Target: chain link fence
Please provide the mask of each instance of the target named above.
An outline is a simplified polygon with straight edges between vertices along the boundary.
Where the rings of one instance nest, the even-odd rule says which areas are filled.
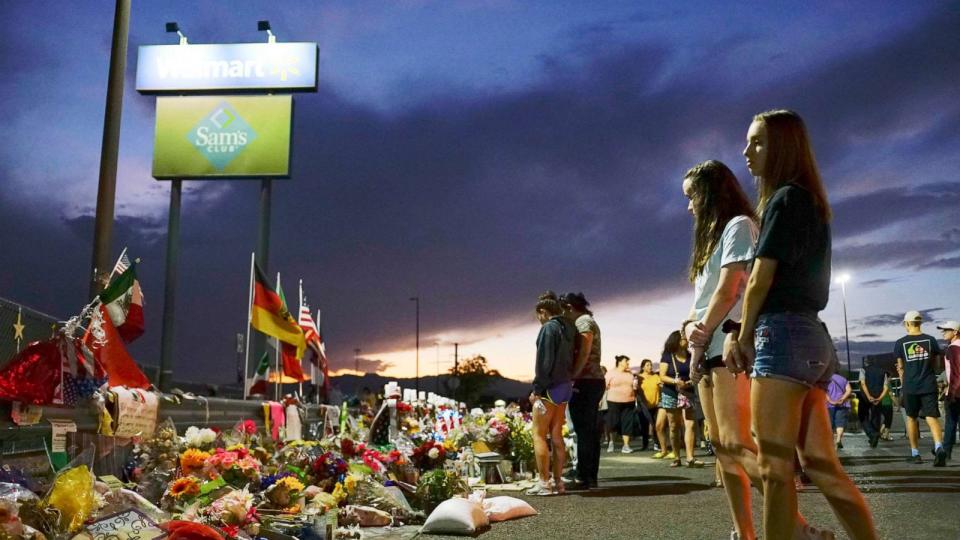
[[[4,365],[30,342],[52,338],[60,324],[58,318],[44,313],[7,299],[0,298],[0,368]]]

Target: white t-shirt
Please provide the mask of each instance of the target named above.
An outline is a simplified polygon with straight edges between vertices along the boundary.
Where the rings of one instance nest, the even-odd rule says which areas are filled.
[[[709,306],[712,297],[718,285],[721,269],[731,263],[750,262],[754,259],[755,247],[758,236],[758,227],[748,216],[737,216],[728,222],[714,251],[695,281],[695,317],[699,320],[703,318]],[[722,355],[724,335],[718,326],[706,351],[706,358]],[[740,319],[742,303],[742,297],[746,283],[742,283],[737,293],[737,302],[726,317],[736,320]]]

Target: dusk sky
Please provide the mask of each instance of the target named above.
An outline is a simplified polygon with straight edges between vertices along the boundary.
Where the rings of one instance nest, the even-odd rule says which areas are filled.
[[[847,300],[853,356],[892,349],[905,310],[923,310],[933,322],[960,318],[960,7],[957,2],[680,2],[359,1],[325,2],[202,0],[132,2],[112,258],[125,246],[143,261],[138,271],[146,297],[147,333],[130,350],[141,363],[156,364],[159,358],[169,183],[151,178],[156,97],[139,95],[134,88],[137,46],[177,43],[163,23],[176,20],[192,44],[266,41],[255,22],[268,18],[279,41],[318,42],[320,92],[295,95],[292,178],[274,181],[269,275],[281,272],[288,299],[296,297],[296,280],[302,278],[311,307],[322,309],[327,348],[334,369],[353,369],[353,348],[362,348],[362,369],[405,377],[414,373],[414,295],[421,297],[421,373],[448,369],[455,341],[464,355],[484,354],[494,368],[513,378],[532,378],[536,324],[531,307],[543,289],[584,291],[603,333],[603,362],[611,366],[615,354],[657,358],[664,338],[688,313],[694,289],[686,279],[692,224],[680,186],[684,170],[708,158],[726,162],[753,197],[753,184],[740,153],[752,114],[772,108],[790,107],[805,117],[833,208],[834,275],[850,272]],[[5,28],[0,35],[0,116],[5,137],[0,150],[0,296],[66,319],[86,304],[114,3],[106,0],[68,1],[6,0],[0,6]],[[174,377],[227,383],[233,378],[235,335],[245,330],[250,253],[256,245],[259,181],[185,181],[182,217]],[[822,316],[844,353],[841,293],[837,285]]]

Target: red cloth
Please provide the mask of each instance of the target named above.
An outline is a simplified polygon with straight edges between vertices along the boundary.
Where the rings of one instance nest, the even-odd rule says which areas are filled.
[[[950,343],[947,347],[945,353],[945,360],[948,388],[948,396],[956,399],[960,398],[960,339]]]
[[[149,380],[139,368],[124,346],[122,338],[113,324],[105,308],[101,305],[100,309],[103,316],[103,322],[102,327],[105,334],[105,342],[102,346],[95,344],[92,336],[89,330],[84,337],[84,341],[91,350],[96,358],[103,366],[107,373],[110,386],[125,386],[131,388],[148,389],[151,384]]]

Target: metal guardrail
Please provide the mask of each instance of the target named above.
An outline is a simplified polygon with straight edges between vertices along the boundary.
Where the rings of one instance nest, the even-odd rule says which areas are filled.
[[[160,401],[157,419],[159,423],[171,418],[180,433],[190,426],[230,429],[242,420],[253,420],[262,430],[265,426],[264,421],[263,401],[196,397],[192,398],[163,394]],[[43,440],[49,443],[51,435],[50,419],[70,420],[76,424],[78,433],[97,434],[100,420],[93,405],[70,408],[43,406],[40,423],[30,426],[18,426],[10,420],[11,402],[0,402],[0,455],[34,449],[42,449]],[[325,419],[326,405],[307,405],[304,424],[323,423]]]

